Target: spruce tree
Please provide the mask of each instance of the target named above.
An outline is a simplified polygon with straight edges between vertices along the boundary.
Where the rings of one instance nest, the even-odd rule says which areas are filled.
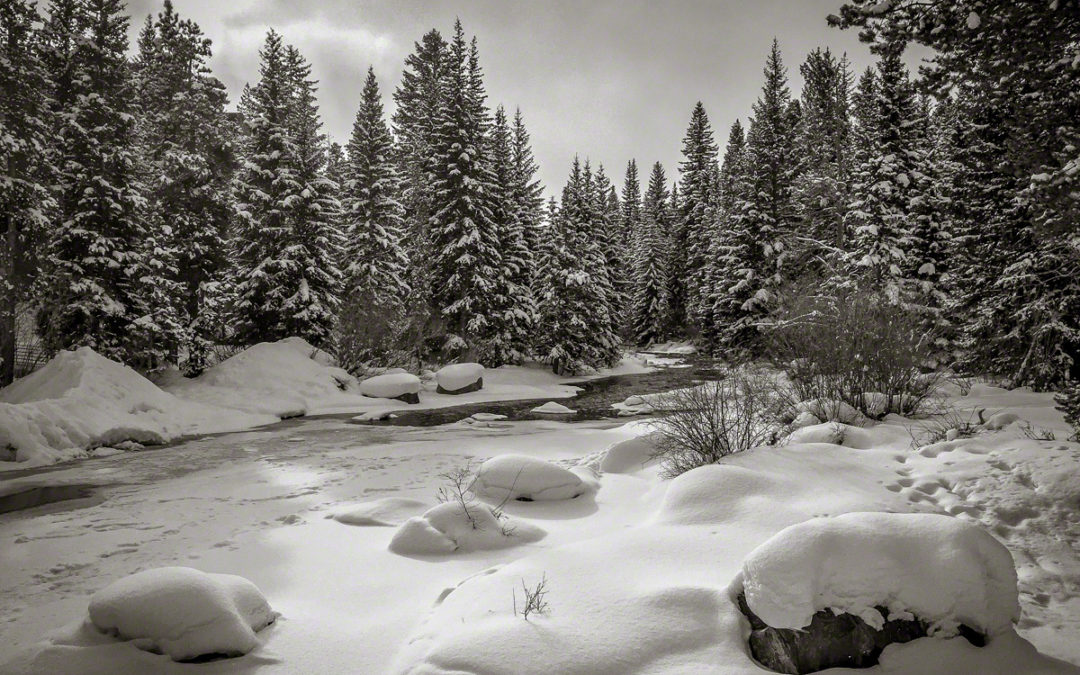
[[[137,132],[145,187],[148,258],[157,268],[160,281],[149,304],[159,323],[170,326],[189,372],[198,372],[207,366],[210,348],[220,337],[219,295],[227,261],[225,254],[231,210],[229,184],[233,167],[225,113],[226,96],[223,85],[209,73],[208,61],[211,56],[210,42],[195,23],[179,18],[169,0],[155,21],[149,16],[139,39],[139,51],[133,64],[138,106]]]
[[[717,187],[716,218],[711,235],[707,288],[709,309],[706,323],[703,327],[703,338],[706,346],[711,352],[716,350],[727,322],[733,317],[727,294],[733,285],[732,274],[735,270],[732,265],[738,263],[733,257],[735,242],[734,220],[745,184],[745,171],[746,137],[741,123],[737,118],[730,129],[722,164],[717,177]]]
[[[681,200],[677,216],[679,223],[677,231],[682,239],[673,243],[671,264],[685,280],[685,300],[672,298],[672,304],[680,311],[685,305],[687,317],[675,317],[676,324],[683,320],[682,333],[698,334],[711,312],[707,298],[708,259],[716,215],[713,191],[716,176],[717,148],[709,121],[703,105],[700,101],[695,105],[683,142],[679,181]]]
[[[54,139],[58,173],[59,219],[51,234],[39,327],[48,348],[57,349],[88,346],[109,357],[145,368],[157,367],[168,357],[167,344],[147,305],[151,287],[157,282],[155,271],[148,267],[144,243],[148,236],[141,211],[143,202],[136,172],[135,133],[129,65],[126,58],[128,21],[121,0],[58,0],[43,31],[50,79],[54,88],[51,98],[61,111]]]
[[[511,142],[512,146],[513,184],[512,198],[516,221],[522,232],[529,258],[525,266],[520,272],[520,277],[515,280],[518,285],[529,289],[529,307],[522,307],[532,314],[532,322],[536,321],[536,300],[534,292],[538,266],[536,261],[540,245],[540,227],[543,216],[543,189],[537,176],[539,169],[534,158],[529,134],[525,126],[522,113],[519,108],[514,115]]]
[[[337,339],[339,359],[351,368],[380,357],[386,358],[395,341],[394,333],[404,316],[404,304],[409,290],[405,281],[408,259],[402,246],[404,211],[399,199],[401,184],[393,158],[393,141],[384,117],[383,104],[373,69],[369,68],[359,107],[348,146],[348,156],[341,169],[342,224],[345,238],[343,264],[343,299]]]
[[[31,287],[37,275],[42,245],[55,204],[48,186],[54,175],[49,160],[51,118],[46,103],[48,88],[39,39],[34,26],[40,19],[35,6],[22,0],[13,0],[0,5],[0,91],[5,92],[0,102],[0,166],[5,167],[0,177],[0,300],[0,388],[14,380],[18,321],[24,305],[31,297]]]
[[[635,239],[634,262],[634,290],[631,327],[634,342],[643,347],[663,340],[666,336],[669,312],[669,302],[667,284],[669,275],[665,265],[668,260],[667,247],[667,235],[673,219],[668,200],[667,180],[662,165],[657,161],[653,167],[641,209],[641,219]]]
[[[464,354],[468,359],[475,356],[483,336],[493,331],[492,321],[496,321],[491,304],[496,276],[501,269],[497,227],[492,211],[493,185],[489,167],[482,153],[487,114],[474,51],[467,44],[459,20],[455,25],[455,34],[449,48],[445,79],[446,101],[437,138],[435,167],[432,184],[432,214],[430,218],[434,300],[446,325],[445,350],[451,354]]]

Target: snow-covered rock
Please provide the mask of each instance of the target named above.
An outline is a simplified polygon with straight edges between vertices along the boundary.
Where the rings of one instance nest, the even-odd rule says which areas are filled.
[[[532,413],[543,414],[555,414],[559,415],[570,414],[576,414],[577,411],[569,408],[563,405],[553,401],[550,401],[531,410]]]
[[[479,468],[470,489],[477,496],[499,502],[506,500],[539,501],[555,501],[575,498],[591,490],[591,486],[572,471],[546,461],[525,455],[505,454],[486,460]]]
[[[250,415],[184,400],[162,390],[134,370],[98,354],[90,348],[85,347],[72,351],[62,351],[41,369],[0,390],[0,449],[13,448],[18,463],[45,464],[70,459],[98,446],[118,446],[129,440],[144,444],[158,444],[189,434],[229,431],[276,421],[273,417]]]
[[[655,434],[647,434],[616,443],[606,449],[603,454],[598,467],[602,473],[629,473],[641,470],[648,464],[654,461],[653,455],[656,451],[655,440]]]
[[[437,392],[443,394],[461,394],[481,390],[483,386],[484,367],[478,363],[459,363],[449,365],[442,368],[436,373],[437,387]]]
[[[954,636],[962,623],[991,636],[1010,631],[1019,614],[1016,574],[1010,551],[980,527],[955,518],[934,514],[851,513],[829,518],[817,518],[784,529],[756,549],[744,561],[742,572],[734,583],[741,584],[749,608],[767,624],[775,628],[799,629],[809,625],[815,612],[826,609],[854,614],[876,629],[885,621],[875,606],[886,606],[892,615],[908,617],[912,614],[933,625],[931,632]]]
[[[360,392],[365,396],[375,398],[397,399],[409,403],[418,403],[421,384],[419,377],[409,373],[391,373],[377,376],[363,380],[360,384]]]
[[[864,415],[850,405],[842,401],[826,399],[815,399],[798,403],[795,407],[797,413],[809,413],[823,421],[834,421],[859,426],[867,423]]]
[[[208,574],[188,567],[165,567],[146,570],[118,580],[93,595],[89,605],[90,620],[96,628],[125,640],[132,640],[139,649],[164,653],[176,661],[189,660],[203,655],[220,654],[231,656],[246,654],[259,645],[255,633],[273,622],[277,616],[256,586],[242,577],[223,574]]]
[[[500,549],[537,541],[545,536],[546,532],[538,526],[505,516],[497,517],[491,507],[477,502],[464,503],[453,501],[437,505],[420,516],[412,517],[399,527],[389,545],[389,550],[400,555],[438,555],[461,551]]]
[[[293,337],[270,343],[259,343],[208,369],[195,378],[172,379],[162,383],[164,389],[180,397],[218,407],[233,408],[260,414],[269,414],[280,418],[304,415],[321,408],[357,402],[356,379],[345,370],[329,365],[330,357],[300,338]]]
[[[821,424],[821,420],[817,416],[809,412],[805,411],[799,413],[792,422],[791,425],[797,429]]]
[[[409,518],[421,514],[430,508],[429,504],[413,499],[393,497],[390,497],[359,504],[334,512],[329,517],[343,524],[358,526],[379,526],[386,527],[399,525]]]
[[[1013,412],[1000,412],[991,416],[982,426],[983,429],[996,431],[1003,429],[1012,424],[1022,419],[1019,415]]]

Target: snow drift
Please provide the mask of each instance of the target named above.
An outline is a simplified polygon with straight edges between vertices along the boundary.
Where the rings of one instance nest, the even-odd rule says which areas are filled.
[[[89,605],[90,620],[96,628],[125,640],[132,640],[139,649],[167,654],[176,662],[207,655],[219,654],[232,656],[246,654],[259,644],[255,632],[274,622],[276,615],[255,585],[242,577],[224,574],[208,574],[188,567],[167,567],[147,570],[118,580],[94,594]]]
[[[400,527],[389,544],[389,550],[402,555],[437,555],[460,551],[464,552],[505,548],[536,541],[544,537],[546,533],[542,528],[504,515],[500,519],[489,506],[477,502],[465,503],[455,501],[440,504],[430,509],[421,516],[411,518]]]
[[[239,413],[184,400],[162,390],[134,370],[100,355],[90,348],[84,347],[73,351],[62,351],[41,369],[0,390],[0,450],[8,447],[21,466],[47,464],[73,458],[95,447],[133,441],[144,444],[162,443],[184,435],[236,430],[275,421],[271,418]],[[14,468],[1,462],[2,468]]]
[[[480,467],[470,489],[477,496],[499,502],[511,500],[532,501],[552,501],[573,499],[589,491],[593,488],[572,471],[546,461],[525,455],[505,454],[486,460]]]

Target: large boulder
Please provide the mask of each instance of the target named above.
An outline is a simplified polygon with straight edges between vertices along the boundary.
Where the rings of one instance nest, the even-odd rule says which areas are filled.
[[[277,616],[255,585],[241,577],[224,574],[210,574],[186,567],[162,567],[143,571],[118,580],[93,595],[89,605],[90,620],[98,630],[134,643],[139,648],[167,655],[177,662],[209,656],[235,656],[248,653],[259,644],[255,633],[273,622]]]
[[[362,395],[374,398],[384,398],[398,400],[412,404],[419,404],[419,395],[421,384],[420,378],[408,372],[384,374],[369,378],[360,383],[360,391]]]
[[[494,457],[485,461],[478,470],[470,489],[477,496],[499,502],[512,500],[525,501],[555,501],[575,498],[591,490],[592,486],[575,473],[565,468],[537,458],[523,455],[509,454]]]
[[[437,392],[441,394],[458,395],[477,391],[483,388],[483,381],[484,367],[478,363],[459,363],[446,366],[439,370],[435,375],[437,382]]]

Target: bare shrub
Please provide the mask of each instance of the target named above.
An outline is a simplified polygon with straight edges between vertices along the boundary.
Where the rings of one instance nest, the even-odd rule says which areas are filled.
[[[528,587],[522,578],[522,587],[524,595],[524,603],[520,613],[527,622],[531,614],[545,614],[548,610],[548,604],[546,600],[547,590],[546,572],[540,580],[532,588]],[[516,594],[516,589],[513,589],[514,615],[517,616],[519,612]]]
[[[467,462],[462,467],[440,474],[440,478],[444,479],[445,484],[439,487],[437,494],[437,500],[441,503],[453,503],[458,504],[470,523],[473,529],[482,529],[476,518],[476,509],[485,508],[472,495],[469,490],[475,477],[471,462]]]
[[[758,446],[778,442],[783,427],[776,415],[775,385],[773,379],[763,372],[746,367],[728,371],[723,380],[706,383],[696,387],[674,391],[660,396],[658,409],[667,411],[664,415],[648,422],[653,431],[657,432],[653,456],[661,461],[663,476],[670,478],[700,466],[714,463],[728,455]]]
[[[1025,437],[1032,440],[1045,441],[1052,441],[1056,440],[1056,433],[1051,429],[1041,427],[1037,427],[1027,421],[1022,421],[1018,426]]]
[[[937,410],[934,415],[924,422],[908,428],[912,449],[917,449],[924,446],[948,440],[973,437],[986,421],[985,408],[962,410],[949,406]]]
[[[889,413],[918,414],[940,387],[942,375],[921,372],[924,365],[930,362],[933,349],[932,337],[924,333],[918,320],[911,312],[885,298],[881,293],[863,289],[841,289],[829,294],[804,293],[793,296],[778,312],[776,322],[767,327],[771,355],[790,380],[792,398],[802,401],[813,400],[843,401],[868,417],[879,418]]]

